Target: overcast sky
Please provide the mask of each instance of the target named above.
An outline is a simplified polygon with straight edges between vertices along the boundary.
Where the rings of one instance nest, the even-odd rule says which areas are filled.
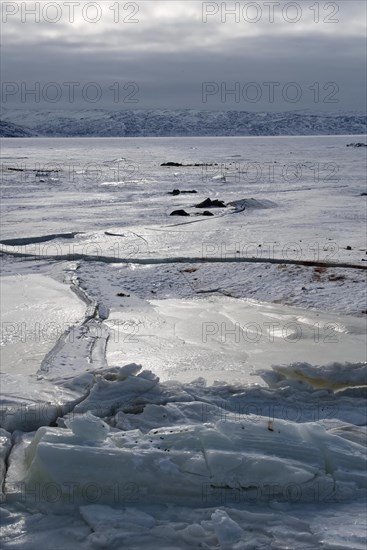
[[[147,108],[270,111],[311,109],[316,111],[366,110],[366,2],[346,0],[331,2],[300,1],[296,2],[205,2],[186,0],[149,0],[130,2],[104,0],[99,2],[42,0],[38,2],[2,2],[2,99],[4,108],[65,109],[143,109]]]

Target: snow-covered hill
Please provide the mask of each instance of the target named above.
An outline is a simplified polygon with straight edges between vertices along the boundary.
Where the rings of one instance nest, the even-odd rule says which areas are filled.
[[[34,135],[34,133],[28,129],[4,120],[0,120],[0,137],[30,137]]]
[[[282,135],[331,135],[364,134],[366,130],[366,114],[359,112],[316,113],[305,112],[255,113],[244,111],[152,110],[118,111],[91,110],[71,111],[34,111],[5,109],[2,113],[2,123],[0,127],[0,135],[4,137],[22,137],[21,127],[25,129],[24,134],[28,135],[29,129],[34,135],[47,136],[113,137],[160,136],[250,136],[265,135],[273,136]]]

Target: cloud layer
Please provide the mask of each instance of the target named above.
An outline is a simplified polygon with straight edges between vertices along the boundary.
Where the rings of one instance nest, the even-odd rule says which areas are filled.
[[[294,109],[339,110],[365,110],[366,83],[365,60],[365,36],[366,4],[358,1],[320,2],[205,2],[181,0],[122,2],[105,1],[101,2],[77,1],[76,2],[2,2],[2,66],[3,78],[2,99],[5,107],[46,108],[107,108],[111,109],[146,108],[237,109],[255,111],[277,111]]]

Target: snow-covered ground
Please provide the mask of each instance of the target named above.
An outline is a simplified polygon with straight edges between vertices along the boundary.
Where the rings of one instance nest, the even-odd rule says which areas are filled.
[[[2,547],[24,549],[51,548],[220,548],[224,549],[365,548],[366,428],[366,226],[365,147],[347,147],[348,143],[366,142],[363,136],[299,138],[49,139],[4,139],[2,145],[2,274],[1,395],[0,469],[2,489]],[[209,197],[224,202],[223,208],[195,207]],[[170,216],[173,210],[184,209],[189,217]],[[160,166],[171,161],[185,166]],[[175,189],[197,193],[171,193]]]

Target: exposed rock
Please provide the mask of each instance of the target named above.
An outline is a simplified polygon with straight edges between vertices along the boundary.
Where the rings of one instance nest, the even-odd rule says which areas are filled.
[[[353,143],[347,144],[347,147],[352,147],[356,148],[363,147],[367,147],[367,145],[365,143],[359,142],[355,142],[357,143]]]
[[[211,216],[215,215],[211,212],[206,210],[207,211],[205,211],[201,214],[204,216]]]
[[[169,215],[172,216],[190,216],[190,214],[186,212],[186,211],[182,209],[177,209],[179,210],[175,210]]]
[[[212,200],[209,197],[202,202],[196,205],[195,207],[198,208],[225,208],[226,206],[224,202],[216,199]]]

